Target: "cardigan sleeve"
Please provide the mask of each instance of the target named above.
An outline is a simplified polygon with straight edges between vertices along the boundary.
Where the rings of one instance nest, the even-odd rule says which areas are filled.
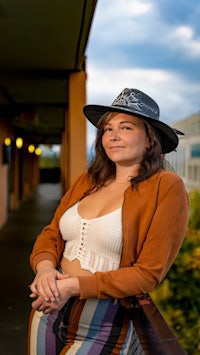
[[[175,174],[164,174],[160,179],[156,194],[152,185],[150,189],[151,193],[149,196],[149,204],[152,205],[151,199],[154,198],[156,207],[150,219],[149,225],[145,226],[146,221],[143,217],[142,211],[141,211],[140,230],[147,230],[146,236],[143,238],[143,242],[135,261],[131,265],[123,267],[117,270],[106,272],[97,272],[92,276],[79,277],[80,289],[80,298],[96,297],[101,299],[110,297],[117,298],[126,298],[137,294],[149,292],[158,285],[165,276],[175,259],[184,239],[187,227],[189,210],[187,194],[182,179]],[[128,247],[133,248],[130,244]]]
[[[59,230],[59,221],[62,215],[65,211],[68,208],[79,199],[83,192],[85,192],[88,186],[88,181],[87,176],[84,172],[74,183],[71,187],[66,193],[61,200],[59,204],[49,225],[45,226],[41,233],[38,236],[34,244],[33,249],[30,255],[30,264],[34,271],[36,271],[36,267],[39,262],[43,260],[48,260],[52,261],[55,267],[57,267],[61,259],[64,248],[64,240],[63,240]]]

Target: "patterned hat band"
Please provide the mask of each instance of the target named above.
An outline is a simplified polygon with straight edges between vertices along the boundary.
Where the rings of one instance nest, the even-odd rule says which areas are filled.
[[[117,98],[113,101],[112,106],[123,106],[124,108],[128,108],[133,111],[133,113],[137,112],[153,118],[159,120],[159,108],[156,102],[147,95],[140,91],[135,89],[130,89],[126,88],[119,94]]]

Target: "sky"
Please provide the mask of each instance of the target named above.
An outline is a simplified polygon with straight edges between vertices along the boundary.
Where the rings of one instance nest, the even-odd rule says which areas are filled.
[[[95,104],[110,105],[124,88],[136,88],[151,96],[158,104],[160,108],[160,119],[168,124],[183,119],[200,112],[200,0],[98,0],[94,15],[86,52],[87,60],[87,104]],[[87,141],[89,146],[93,143],[95,136],[95,130],[92,125],[88,123]]]

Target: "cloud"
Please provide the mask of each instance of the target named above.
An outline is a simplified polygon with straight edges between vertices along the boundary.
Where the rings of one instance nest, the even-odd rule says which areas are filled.
[[[126,87],[139,89],[145,92],[154,98],[160,106],[162,118],[167,122],[172,121],[186,117],[198,111],[199,107],[199,103],[197,99],[200,95],[200,83],[195,84],[188,81],[182,76],[170,70],[136,68],[132,69],[121,68],[117,69],[96,68],[92,66],[89,66],[88,71],[88,79],[87,88],[88,98],[87,102],[95,104],[110,105],[119,93]]]
[[[168,38],[168,45],[180,53],[180,51],[187,57],[197,59],[195,58],[200,58],[200,38],[195,38],[195,33],[194,29],[190,26],[179,26],[170,31]]]
[[[94,17],[94,21],[89,41],[89,56],[93,55],[98,62],[106,63],[106,58],[111,56],[113,51],[113,56],[123,48],[123,54],[130,46],[134,51],[134,46],[138,45],[142,46],[151,45],[152,49],[156,46],[161,46],[160,50],[172,51],[174,55],[181,52],[186,57],[195,59],[200,57],[200,38],[195,31],[196,22],[191,19],[188,14],[187,23],[181,22],[181,17],[177,17],[179,25],[177,25],[175,20],[171,23],[169,15],[165,17],[164,10],[161,3],[157,3],[151,0],[115,0],[115,6],[113,6],[113,0],[102,0],[98,3],[96,11],[99,15]],[[172,16],[175,16],[174,11]]]
[[[98,16],[94,16],[92,31],[89,41],[91,50],[93,49],[98,51],[101,46],[106,49],[107,45],[110,48],[116,45],[118,46],[133,43],[146,39],[146,26],[152,22],[152,18],[156,16],[156,10],[152,1],[148,0],[115,0],[113,4],[113,0],[101,0],[97,5],[96,13],[98,13]],[[142,24],[141,17],[145,22],[145,26]]]
[[[140,16],[141,15],[148,14],[152,13],[152,12],[154,8],[154,4],[155,3],[150,0],[115,0],[114,4],[113,5],[113,0],[102,0],[97,3],[97,7],[96,11],[97,13],[97,10],[99,15],[101,13],[105,15],[103,17],[99,16],[98,18],[95,18],[95,24],[97,27],[100,23],[100,25],[103,23],[110,24],[113,19],[118,20],[121,22],[125,18],[129,17],[130,18],[135,18]]]

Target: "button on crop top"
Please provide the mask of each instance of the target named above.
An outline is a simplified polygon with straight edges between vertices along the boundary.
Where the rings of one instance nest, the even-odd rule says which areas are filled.
[[[85,219],[80,216],[78,212],[78,203],[76,203],[62,215],[59,226],[63,239],[66,241],[63,256],[71,261],[75,259],[78,259],[82,268],[91,271],[91,272],[115,270],[119,268],[122,248],[122,231],[121,212],[121,208],[100,217],[92,219]]]

